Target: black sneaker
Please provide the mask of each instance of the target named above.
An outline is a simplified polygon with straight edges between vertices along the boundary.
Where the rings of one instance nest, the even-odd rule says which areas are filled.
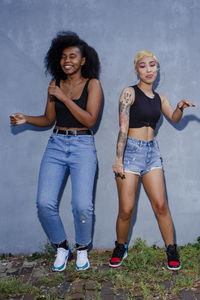
[[[181,266],[178,253],[177,250],[177,246],[175,243],[174,245],[170,245],[168,246],[166,251],[167,255],[168,265],[168,269],[173,271],[181,269]]]
[[[109,265],[110,267],[115,268],[121,266],[123,259],[127,257],[127,253],[128,249],[126,242],[125,244],[119,244],[116,240],[115,245],[115,250],[114,248],[112,256],[109,263]]]

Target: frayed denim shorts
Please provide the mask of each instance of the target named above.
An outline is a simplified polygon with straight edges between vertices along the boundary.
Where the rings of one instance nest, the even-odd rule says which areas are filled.
[[[140,140],[129,137],[128,136],[124,154],[123,162],[124,170],[127,173],[132,173],[141,176],[154,169],[158,168],[163,169],[162,162],[162,157],[161,157],[159,148],[157,140],[154,138],[153,140],[147,141]]]

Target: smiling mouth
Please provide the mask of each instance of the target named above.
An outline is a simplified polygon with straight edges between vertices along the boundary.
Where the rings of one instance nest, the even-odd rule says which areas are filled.
[[[71,66],[68,65],[64,66],[64,69],[69,70],[73,67]]]

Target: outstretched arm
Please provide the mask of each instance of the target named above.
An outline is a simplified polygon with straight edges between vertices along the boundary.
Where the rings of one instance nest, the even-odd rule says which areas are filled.
[[[160,95],[162,104],[162,111],[165,116],[170,120],[173,122],[177,122],[176,123],[180,121],[182,117],[184,109],[189,107],[193,107],[196,105],[184,99],[179,102],[178,103],[176,109],[173,109],[166,97],[164,95]]]
[[[11,115],[10,117],[10,121],[13,126],[15,126],[27,123],[35,126],[42,127],[46,127],[50,126],[54,123],[56,115],[55,110],[55,103],[51,101],[50,100],[50,95],[48,94],[47,102],[44,114],[40,116],[31,116],[25,115],[21,113],[16,113]]]
[[[121,177],[123,178],[124,176],[123,163],[123,156],[126,143],[129,126],[129,119],[130,107],[132,104],[134,100],[135,95],[134,94],[134,90],[131,88],[125,88],[122,92],[119,101],[119,122],[120,128],[118,136],[116,154],[115,164],[113,166],[113,171]]]

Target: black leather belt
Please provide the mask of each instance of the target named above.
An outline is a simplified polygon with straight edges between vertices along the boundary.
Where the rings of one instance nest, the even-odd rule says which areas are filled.
[[[66,135],[67,136],[85,135],[92,135],[92,131],[90,130],[65,130],[55,129],[54,128],[53,133]]]

